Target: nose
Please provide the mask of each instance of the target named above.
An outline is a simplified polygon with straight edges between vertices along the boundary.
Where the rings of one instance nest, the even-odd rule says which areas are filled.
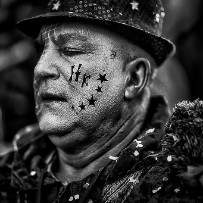
[[[36,82],[38,82],[42,80],[52,79],[54,80],[59,78],[60,77],[59,66],[57,65],[57,61],[55,55],[54,57],[54,52],[47,50],[47,51],[43,53],[38,62],[35,68],[34,74],[34,78]]]

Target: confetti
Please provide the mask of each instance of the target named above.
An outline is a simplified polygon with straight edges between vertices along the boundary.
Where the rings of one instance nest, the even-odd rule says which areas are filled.
[[[180,192],[180,189],[178,188],[173,191],[176,193]]]
[[[168,181],[168,179],[169,178],[165,177],[163,179],[164,182]]]
[[[35,176],[37,174],[36,171],[32,171],[30,174],[31,176]]]
[[[81,197],[77,194],[77,195],[74,196],[74,199],[77,200]]]
[[[143,146],[142,141],[139,141],[135,139],[134,142],[136,142],[137,145],[136,148],[142,148]]]
[[[158,188],[152,191],[153,194],[154,192],[154,194],[161,190],[161,187]]]
[[[135,151],[134,154],[135,156],[139,156],[139,152],[137,151]]]
[[[138,5],[139,7],[139,3],[135,1],[131,2],[133,3],[130,3],[132,7],[132,10],[139,10]]]
[[[59,8],[61,4],[60,5],[60,1],[56,2],[58,3],[53,4],[53,6],[52,10],[56,10],[56,12]]]
[[[109,155],[109,159],[114,160],[112,161],[117,161],[118,159],[118,157],[110,156]]]
[[[132,177],[130,177],[129,182],[132,183],[138,184],[139,182],[139,180],[135,178],[135,179]]]
[[[171,155],[167,157],[167,161],[170,162],[172,161],[172,156]]]
[[[145,135],[152,133],[155,131],[155,128],[151,129],[150,129],[146,131]]]

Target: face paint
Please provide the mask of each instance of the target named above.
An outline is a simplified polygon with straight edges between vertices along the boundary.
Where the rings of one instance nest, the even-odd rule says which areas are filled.
[[[82,101],[82,104],[78,107],[82,110],[80,111],[85,110],[85,106]]]
[[[99,93],[103,92],[102,91],[102,87],[98,86],[99,87],[95,90]]]
[[[96,80],[98,80],[102,83],[108,81],[106,78],[106,74],[102,75],[103,74],[99,74],[99,78]]]
[[[92,30],[86,26],[73,26],[70,24],[62,24],[58,27],[54,27],[44,28],[41,33],[42,40],[45,45],[43,55],[40,59],[35,69],[35,85],[37,115],[41,129],[47,134],[54,134],[59,132],[63,134],[73,130],[76,126],[92,128],[100,123],[101,119],[107,116],[111,117],[110,111],[117,107],[123,96],[123,92],[125,77],[122,72],[123,68],[123,64],[122,57],[118,57],[118,60],[111,60],[109,56],[111,55],[111,50],[119,50],[119,46],[115,43],[115,35],[109,36],[98,32],[98,29]],[[51,94],[59,97],[59,99],[54,101],[43,101],[41,92]],[[62,139],[57,141],[64,144]],[[60,101],[61,96],[64,100]],[[39,91],[40,95],[36,95]]]
[[[115,59],[117,55],[117,52],[113,50],[111,52],[110,59]]]
[[[76,75],[75,80],[77,83],[79,79],[79,77],[81,74],[80,69],[82,66],[82,64],[79,64],[79,65],[76,72],[74,72],[75,66],[76,65],[72,66],[71,67],[71,75],[69,79],[70,82],[72,82],[74,73]]]
[[[80,87],[84,87],[84,85],[88,86],[88,79],[92,78],[91,77],[91,75],[86,75],[86,72],[83,76],[82,86]]]
[[[89,105],[90,106],[94,106],[95,108],[95,102],[98,100],[95,100],[93,94],[91,98],[92,99],[88,99]]]

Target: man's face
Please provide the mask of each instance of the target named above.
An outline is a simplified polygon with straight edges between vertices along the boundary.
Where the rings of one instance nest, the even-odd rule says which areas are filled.
[[[108,120],[114,122],[117,118],[118,120],[122,110],[122,103],[124,99],[125,79],[124,65],[125,61],[124,39],[104,29],[88,25],[72,23],[74,24],[59,24],[42,28],[39,42],[44,45],[44,50],[38,63],[35,69],[34,84],[36,100],[36,112],[39,122],[41,130],[47,134],[51,135],[60,136],[73,133],[77,135],[90,133],[98,129],[104,123]],[[75,139],[86,139],[80,136],[80,138],[75,137]]]

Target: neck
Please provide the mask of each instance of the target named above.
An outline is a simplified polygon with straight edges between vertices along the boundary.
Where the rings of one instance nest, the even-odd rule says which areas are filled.
[[[126,118],[119,121],[112,131],[108,131],[108,136],[104,136],[96,142],[87,147],[82,151],[76,154],[71,154],[71,155],[64,151],[58,148],[59,160],[59,167],[56,171],[56,175],[59,180],[63,182],[71,182],[81,180],[93,173],[101,169],[107,165],[111,160],[108,158],[111,156],[117,156],[121,150],[128,146],[130,142],[138,136],[144,120],[145,118],[146,110],[148,106],[148,100],[145,96],[145,101],[140,105],[133,105],[139,107],[134,109],[134,113]],[[132,112],[132,109],[124,110]],[[102,132],[104,135],[105,133],[103,130]]]

